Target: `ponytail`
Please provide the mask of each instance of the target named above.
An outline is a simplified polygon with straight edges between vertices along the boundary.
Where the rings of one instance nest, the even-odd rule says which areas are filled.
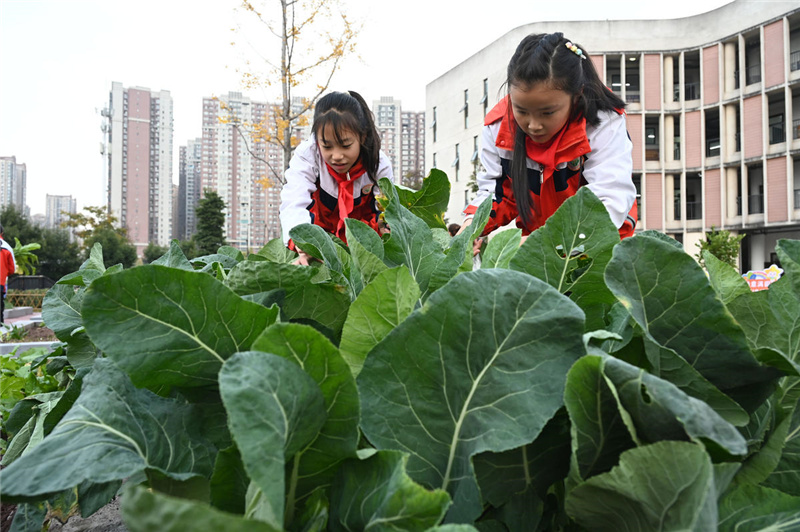
[[[354,91],[347,92],[331,92],[320,99],[316,106],[312,128],[312,132],[319,137],[325,126],[331,124],[336,141],[341,143],[342,134],[344,130],[349,130],[359,136],[361,161],[371,181],[377,184],[377,177],[380,161],[380,135],[374,122],[372,113],[361,95]]]

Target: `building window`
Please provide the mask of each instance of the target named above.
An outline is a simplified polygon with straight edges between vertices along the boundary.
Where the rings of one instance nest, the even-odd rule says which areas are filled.
[[[659,117],[648,117],[645,121],[645,159],[648,161],[656,161],[660,160],[659,147],[658,127]]]
[[[432,132],[433,142],[436,142],[437,138],[437,107],[433,107],[432,114],[432,119],[431,128]]]
[[[488,78],[483,79],[483,94],[482,98],[480,102],[483,107],[483,112],[484,118],[488,111],[488,107],[489,103],[488,98]]]
[[[473,165],[474,170],[474,174],[477,175],[478,169],[478,165],[480,161],[479,156],[479,144],[478,137],[477,135],[473,137],[473,153],[471,158],[471,162]]]
[[[468,89],[464,89],[464,102],[462,107],[459,112],[463,112],[464,129],[468,128],[469,102],[468,104]]]
[[[451,166],[455,169],[455,181],[458,182],[458,176],[460,164],[459,149],[459,144],[455,144],[455,158]]]
[[[626,66],[625,87],[626,101],[630,103],[636,103],[640,102],[640,66],[641,62],[638,55],[631,55],[626,57]]]
[[[747,85],[758,83],[761,81],[760,44],[760,36],[757,34],[745,40],[745,81]]]
[[[763,180],[763,168],[760,164],[747,167],[748,201],[748,214],[759,214],[764,213]]]
[[[783,114],[778,114],[769,116],[769,144],[775,144],[785,142],[785,137],[783,121]]]
[[[433,168],[437,168],[437,155],[435,152],[432,157],[432,166]]]

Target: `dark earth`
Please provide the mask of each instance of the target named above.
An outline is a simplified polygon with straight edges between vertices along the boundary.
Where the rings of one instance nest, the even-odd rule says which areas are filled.
[[[58,340],[52,330],[43,326],[35,326],[25,330],[24,337],[20,338],[13,334],[8,333],[0,337],[0,343],[40,342],[52,341],[54,342]]]

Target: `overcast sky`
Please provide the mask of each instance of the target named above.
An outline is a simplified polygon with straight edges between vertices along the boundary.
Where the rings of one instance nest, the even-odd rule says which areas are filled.
[[[100,109],[108,103],[111,82],[171,92],[174,106],[174,139],[173,182],[178,180],[177,148],[189,139],[201,136],[202,98],[239,90],[256,100],[272,100],[275,95],[243,91],[238,70],[251,53],[243,34],[231,30],[246,23],[247,17],[235,10],[238,0],[135,0],[0,0],[0,156],[16,156],[18,162],[27,164],[27,201],[32,213],[45,213],[45,194],[71,195],[78,199],[78,207],[103,204],[104,177],[99,147],[102,140]],[[424,110],[425,85],[518,25],[539,21],[621,19],[679,18],[713,10],[731,0],[701,0],[664,3],[647,1],[520,0],[486,1],[464,0],[341,0],[351,20],[364,24],[358,38],[358,58],[350,58],[331,83],[334,90],[358,90],[368,102],[386,95],[401,99],[404,110]],[[278,1],[272,0],[268,4],[277,12]],[[263,53],[280,53],[276,40],[274,49]]]

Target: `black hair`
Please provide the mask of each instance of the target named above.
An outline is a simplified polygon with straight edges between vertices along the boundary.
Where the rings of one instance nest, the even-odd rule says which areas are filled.
[[[380,161],[380,136],[374,122],[372,113],[361,95],[354,91],[346,92],[331,92],[321,98],[316,105],[312,127],[312,131],[317,137],[324,141],[323,135],[324,127],[330,124],[336,141],[341,144],[343,132],[349,130],[358,135],[361,144],[360,155],[363,165],[372,181],[377,184],[376,180]]]
[[[596,126],[600,122],[598,111],[623,110],[626,103],[604,85],[586,51],[579,44],[564,37],[561,32],[547,34],[534,34],[526,36],[518,45],[508,65],[506,85],[509,92],[512,85],[526,90],[536,83],[547,82],[552,89],[564,91],[574,98],[569,121],[583,117],[589,125]],[[536,210],[537,206],[532,204],[527,176],[526,134],[517,124],[514,148],[510,172],[513,190],[519,213],[525,223],[530,223],[530,209]],[[567,47],[567,42],[577,47],[577,52]],[[508,113],[512,115],[510,99]]]

